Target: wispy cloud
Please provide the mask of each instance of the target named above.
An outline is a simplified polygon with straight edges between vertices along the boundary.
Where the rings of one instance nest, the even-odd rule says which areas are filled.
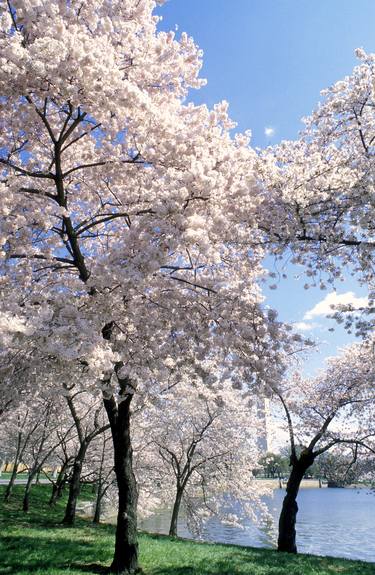
[[[268,126],[264,128],[264,133],[267,138],[272,138],[275,134],[275,128],[271,127],[272,126]]]
[[[321,326],[320,325],[320,324],[313,322],[310,323],[305,321],[301,321],[299,322],[295,322],[293,325],[294,328],[299,331],[311,331]]]
[[[334,312],[333,307],[339,305],[350,305],[354,310],[365,306],[369,303],[367,297],[357,297],[354,292],[350,291],[342,294],[337,294],[336,292],[332,292],[326,295],[324,299],[317,303],[312,309],[307,311],[304,315],[303,320],[309,320],[321,316],[326,316]]]

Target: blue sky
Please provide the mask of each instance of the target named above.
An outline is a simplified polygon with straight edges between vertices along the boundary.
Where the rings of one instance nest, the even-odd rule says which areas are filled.
[[[375,0],[223,0],[168,0],[157,12],[164,18],[159,27],[168,30],[178,28],[176,35],[185,30],[204,51],[204,64],[201,75],[208,80],[207,86],[191,94],[190,99],[197,103],[205,103],[210,106],[223,99],[229,101],[231,117],[238,123],[238,130],[252,129],[253,146],[262,147],[284,140],[297,138],[302,125],[300,119],[312,112],[320,97],[320,91],[351,72],[357,61],[354,55],[355,48],[362,47],[369,52],[375,52]],[[337,348],[353,340],[334,321],[325,319],[316,307],[328,294],[317,289],[304,290],[303,286],[305,282],[301,269],[289,269],[290,279],[280,283],[276,291],[266,290],[267,303],[277,309],[282,319],[299,323],[304,332],[320,342],[319,352],[314,352],[306,364],[305,371],[310,375],[323,365],[324,356],[336,354]],[[359,298],[366,294],[350,277],[336,289],[340,295],[352,292]],[[308,325],[314,328],[310,331],[305,330]],[[333,334],[327,330],[335,326]]]
[[[370,0],[168,0],[157,12],[164,17],[160,27],[171,30],[178,24],[179,31],[186,31],[204,51],[204,66],[201,75],[209,80],[207,86],[193,95],[193,100],[211,105],[225,98],[230,104],[232,118],[237,121],[240,130],[251,128],[253,132],[253,145],[262,147],[271,141],[264,134],[264,128],[271,125],[277,130],[272,142],[296,137],[301,126],[300,118],[310,113],[318,101],[320,90],[350,73],[356,62],[354,51],[359,46],[368,51],[375,51],[375,2]]]

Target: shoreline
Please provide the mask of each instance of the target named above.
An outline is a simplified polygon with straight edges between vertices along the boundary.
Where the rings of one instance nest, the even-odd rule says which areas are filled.
[[[66,502],[66,495],[51,509],[48,504],[50,492],[44,485],[33,487],[30,510],[27,515],[21,510],[23,491],[22,486],[16,486],[12,499],[7,505],[0,501],[0,517],[3,537],[0,543],[1,566],[6,574],[27,575],[34,572],[40,575],[93,575],[106,572],[112,559],[116,527],[106,524],[93,525],[90,521],[77,517],[75,526],[67,529],[61,522]],[[330,555],[315,555],[307,553],[292,554],[280,553],[272,549],[228,543],[200,542],[182,538],[171,538],[167,535],[147,533],[139,532],[139,540],[141,564],[145,575],[235,575],[275,575],[331,575],[336,572],[342,575],[374,575],[374,562],[363,560],[337,558]],[[90,494],[85,492],[80,501],[84,508]]]
[[[315,479],[303,479],[300,487],[301,489],[310,488],[333,489],[337,488],[342,489],[370,489],[368,490],[375,489],[369,485],[359,484],[352,484],[346,485],[342,487],[328,487],[328,483],[325,481],[319,485],[319,480]],[[257,478],[254,480],[265,486],[274,489],[279,489],[279,479],[273,478]],[[282,489],[286,489],[287,479],[281,479]]]

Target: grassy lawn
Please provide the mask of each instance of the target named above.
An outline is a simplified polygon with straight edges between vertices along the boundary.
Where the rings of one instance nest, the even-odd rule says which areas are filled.
[[[32,491],[31,510],[27,515],[20,510],[22,487],[18,486],[11,502],[5,506],[1,499],[0,505],[0,575],[86,575],[102,573],[110,563],[113,550],[114,528],[108,525],[95,526],[82,519],[78,519],[75,528],[65,528],[60,523],[63,513],[63,501],[52,510],[47,507],[49,492],[48,486],[35,486]],[[292,556],[267,550],[227,545],[218,545],[189,542],[185,540],[174,540],[167,537],[140,534],[141,563],[146,575],[331,575],[375,575],[375,564],[305,555]],[[89,498],[89,492],[85,491],[82,498]],[[5,488],[0,488],[0,498]]]

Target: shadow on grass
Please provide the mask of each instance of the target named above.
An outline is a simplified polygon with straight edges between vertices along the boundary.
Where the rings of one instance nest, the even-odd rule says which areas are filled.
[[[23,570],[28,573],[45,571],[47,573],[53,569],[57,569],[69,571],[76,569],[80,571],[101,574],[106,572],[106,566],[98,563],[94,564],[88,562],[94,558],[107,564],[109,559],[108,550],[98,547],[97,542],[77,537],[75,532],[73,539],[44,536],[37,538],[31,536],[7,535],[2,538],[1,566],[4,573],[11,575]]]
[[[19,524],[25,523],[30,524],[34,524],[40,527],[58,526],[62,521],[64,515],[66,500],[65,496],[57,501],[54,506],[49,506],[49,502],[51,491],[49,485],[33,485],[30,497],[30,510],[26,513],[22,512],[22,502],[24,490],[24,486],[20,485],[15,486],[9,502],[4,502],[5,486],[0,485],[0,517],[6,525],[13,521]],[[80,496],[80,502],[91,501],[92,497],[91,489],[86,486],[82,486]],[[77,525],[82,524],[87,524],[87,521],[77,518]]]
[[[109,568],[108,566],[104,566],[96,563],[86,564],[76,563],[72,563],[69,568],[79,571],[83,573],[88,573],[93,574],[104,575],[109,573]]]

